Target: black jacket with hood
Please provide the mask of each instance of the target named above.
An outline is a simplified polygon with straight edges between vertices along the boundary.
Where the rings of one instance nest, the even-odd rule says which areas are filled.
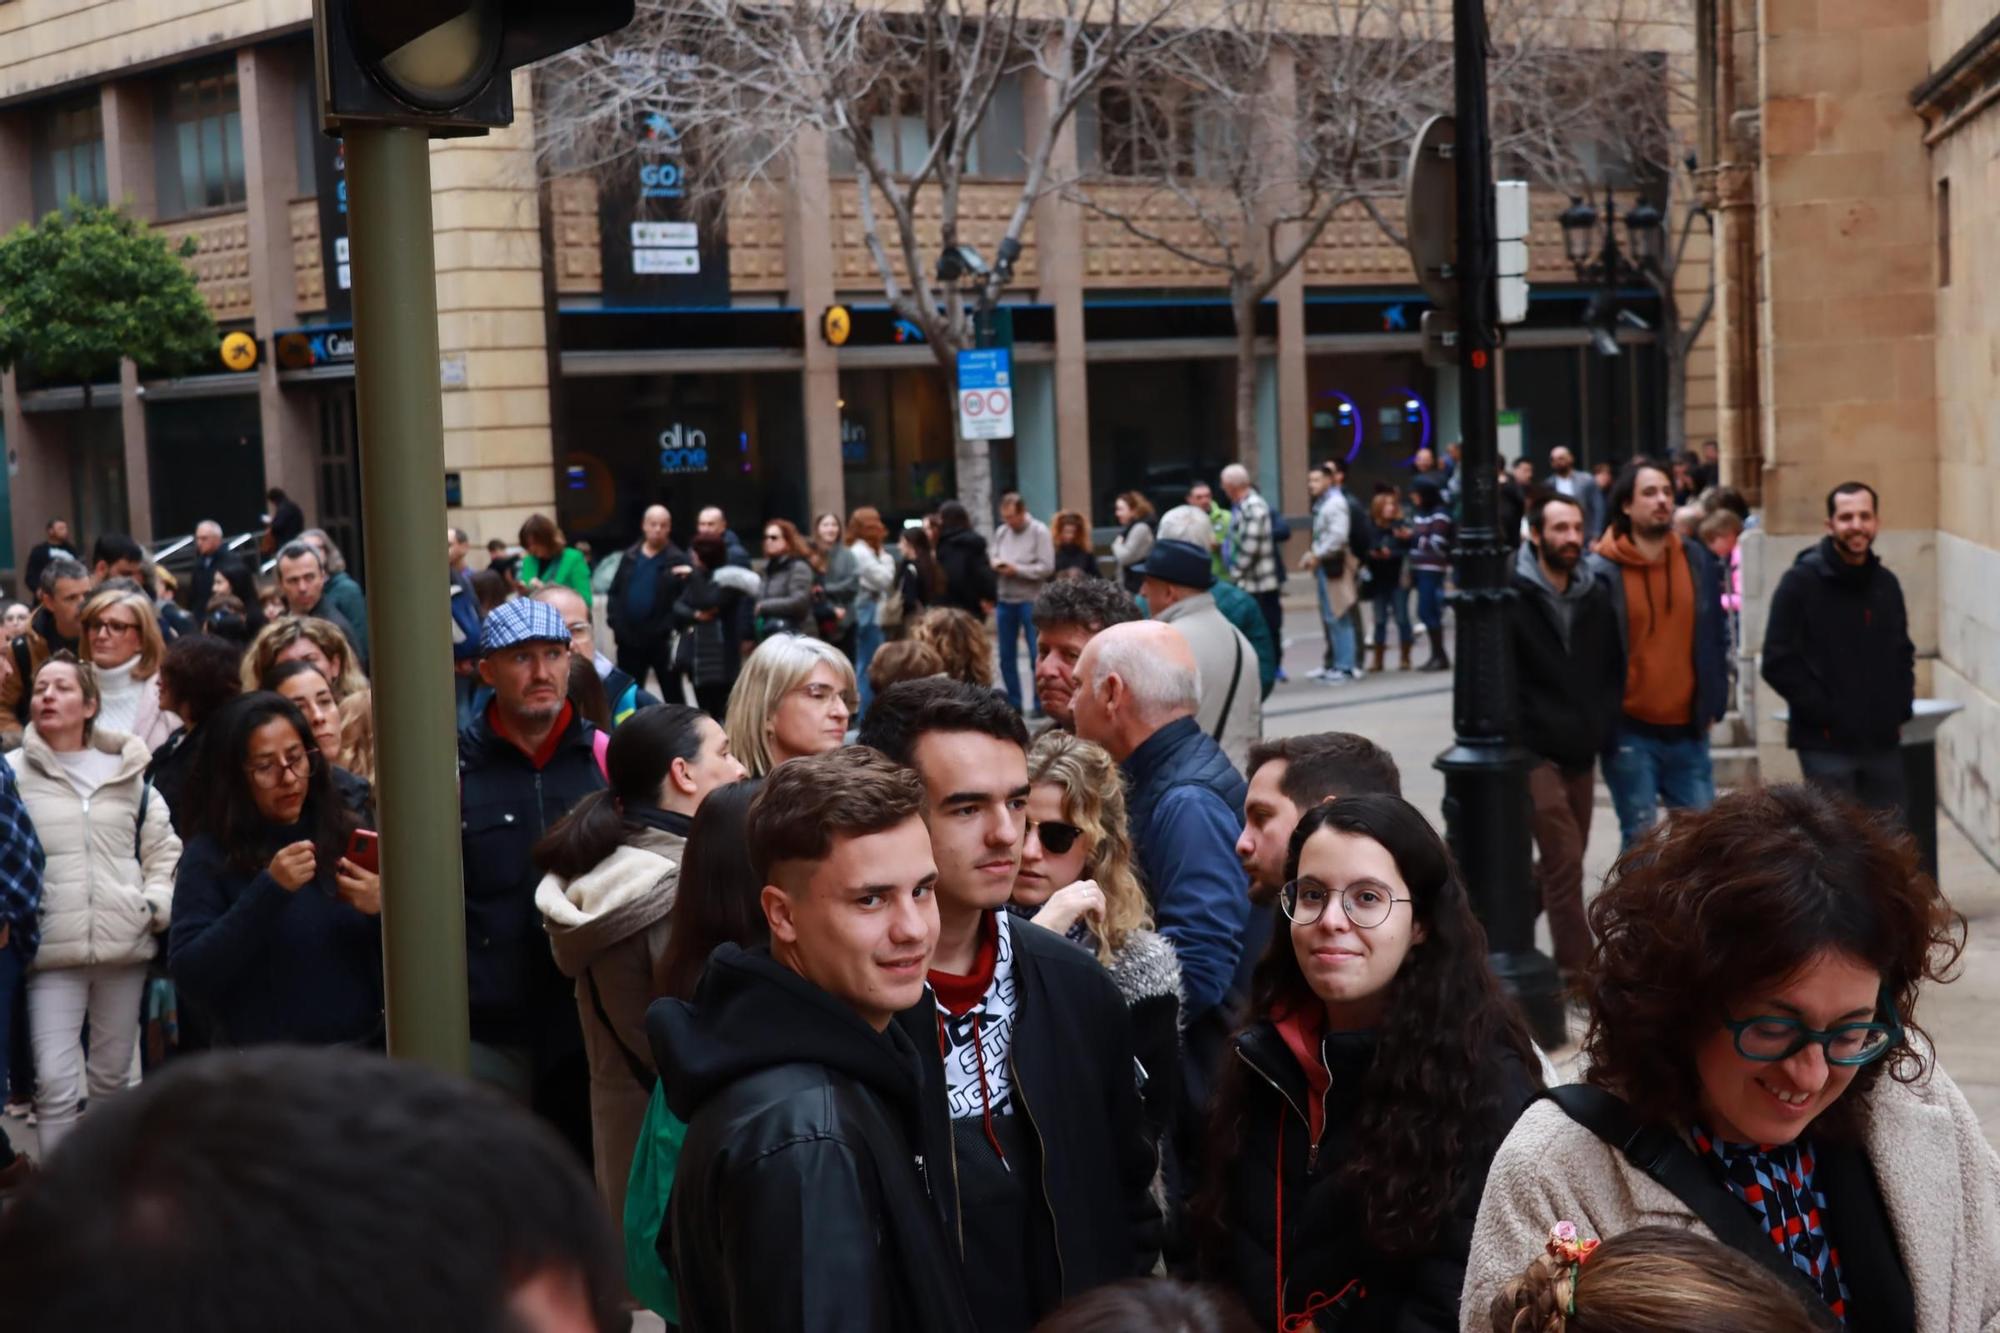
[[[1035,1139],[1041,1171],[1030,1216],[1040,1233],[1034,1249],[1056,1255],[1058,1292],[1047,1308],[1099,1286],[1151,1273],[1160,1254],[1164,1225],[1151,1189],[1159,1162],[1141,1100],[1126,1003],[1113,980],[1090,953],[1050,932],[1019,919],[1010,922],[1017,1007],[1012,1032],[1011,1069],[1017,1102]],[[895,1020],[921,1049],[935,1104],[946,1105],[934,999],[928,989],[923,1000]],[[961,1246],[955,1164],[931,1173],[955,1241]]]
[[[1543,573],[1532,542],[1523,541],[1515,556],[1510,630],[1522,744],[1534,754],[1570,772],[1588,769],[1604,746],[1622,707],[1623,678],[1618,626],[1605,588],[1581,562],[1573,572],[1567,590],[1559,595]]]
[[[1859,567],[1843,562],[1831,536],[1801,554],[1782,578],[1771,600],[1763,651],[1762,675],[1789,704],[1788,743],[1792,748],[1856,753],[1895,748],[1901,724],[1912,716],[1915,684],[1913,645],[1909,637],[1905,604],[1898,580],[1872,552]]]
[[[829,1333],[952,1333],[975,1328],[932,1189],[949,1170],[934,1149],[951,1135],[942,1100],[928,1096],[919,1049],[896,1023],[877,1034],[848,1007],[771,958],[767,950],[723,945],[711,958],[692,1003],[660,999],[647,1012],[648,1033],[670,1110],[688,1125],[659,1247],[677,1284],[683,1333],[809,1329]]]
[[[984,603],[997,599],[997,577],[992,567],[986,541],[980,534],[968,527],[942,533],[937,543],[936,558],[945,575],[946,593],[933,604],[955,607],[978,617],[985,616]]]

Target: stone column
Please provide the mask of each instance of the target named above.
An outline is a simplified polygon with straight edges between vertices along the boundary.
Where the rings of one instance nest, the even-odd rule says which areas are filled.
[[[0,554],[8,568],[18,572],[24,565],[27,551],[42,539],[45,526],[55,515],[71,516],[70,462],[52,431],[38,429],[37,418],[22,411],[15,375],[10,371],[0,377],[0,420],[4,420],[9,501],[12,524],[12,549]],[[31,178],[32,140],[31,113],[23,107],[0,112],[0,232],[10,231],[18,224],[32,220],[34,213]],[[32,590],[16,589],[30,599]]]
[[[291,200],[301,192],[292,126],[298,82],[312,79],[311,71],[299,68],[290,49],[260,45],[239,51],[237,63],[245,172],[254,332],[263,347],[257,371],[265,487],[280,486],[302,507],[309,526],[318,522],[317,439],[310,394],[281,389],[274,346],[276,332],[297,325],[296,278],[291,226]]]
[[[1083,306],[1086,282],[1082,207],[1051,191],[1036,201],[1032,220],[1041,301],[1053,307],[1055,340],[1054,380],[1056,477],[1060,507],[1083,513],[1091,524],[1111,522],[1111,496],[1092,496],[1087,370]],[[1049,167],[1051,180],[1073,178],[1079,166],[1073,115],[1060,127],[1053,141]],[[1046,132],[1049,88],[1045,80],[1032,79],[1034,94],[1023,99],[1027,143],[1037,143]]]
[[[799,309],[804,323],[803,352],[805,365],[800,386],[805,437],[805,463],[810,513],[846,513],[841,441],[840,396],[837,350],[826,342],[820,327],[822,312],[835,301],[835,287],[828,155],[824,133],[808,129],[795,139],[784,220],[788,303]]]
[[[1277,305],[1277,431],[1279,494],[1266,498],[1288,514],[1305,514],[1311,510],[1307,480],[1310,427],[1303,304],[1305,268],[1302,259],[1279,282],[1272,293]],[[1274,124],[1294,124],[1297,116],[1297,77],[1294,56],[1279,45],[1264,69]],[[1288,254],[1299,242],[1299,226],[1290,224],[1278,229],[1277,254]],[[1280,134],[1267,151],[1285,156],[1287,168],[1297,145],[1288,137]],[[1310,543],[1309,531],[1295,529],[1294,546],[1280,557],[1288,559]],[[1288,190],[1272,201],[1274,207],[1289,208],[1295,203]]]
[[[153,87],[146,80],[127,80],[103,84],[100,91],[109,201],[124,206],[136,217],[150,221],[158,217],[153,150]],[[129,534],[143,544],[153,538],[149,456],[144,405],[135,364],[128,359],[120,364],[120,411],[126,478]]]
[[[512,541],[529,513],[555,514],[555,473],[541,257],[539,196],[534,165],[534,100],[526,70],[514,73],[515,124],[486,136],[439,140],[430,145],[441,357],[465,364],[464,388],[446,390],[443,401],[445,467],[461,474],[462,505],[449,511],[448,522],[464,528],[477,544],[496,536]]]

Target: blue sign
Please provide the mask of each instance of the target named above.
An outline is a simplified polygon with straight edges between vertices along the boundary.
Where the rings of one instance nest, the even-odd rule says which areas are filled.
[[[1011,353],[1005,349],[960,350],[957,354],[958,403],[961,437],[967,439],[1011,438],[1014,434],[1013,409],[1011,391]]]

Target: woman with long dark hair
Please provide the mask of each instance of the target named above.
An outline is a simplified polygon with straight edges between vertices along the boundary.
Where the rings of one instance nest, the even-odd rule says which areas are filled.
[[[239,1046],[274,1042],[376,1046],[382,1038],[381,882],[378,873],[346,857],[350,837],[364,822],[335,790],[330,766],[298,708],[280,695],[259,691],[230,700],[206,725],[196,776],[204,788],[176,879],[169,968],[176,983],[214,1019],[217,1044]]]
[[[584,798],[534,848],[533,859],[544,875],[535,895],[558,967],[573,980],[589,1066],[595,1171],[598,1187],[614,1219],[620,1218],[633,1146],[655,1074],[645,1033],[645,1009],[656,997],[655,974],[672,931],[683,849],[695,815],[709,793],[744,776],[720,725],[695,708],[669,703],[640,710],[614,731],[604,757],[609,786]]]
[[[788,519],[769,519],[764,526],[762,551],[767,560],[755,608],[760,638],[780,633],[817,634],[811,611],[815,571],[811,561],[812,551],[805,539]]]
[[[1209,1180],[1198,1205],[1204,1274],[1235,1289],[1261,1327],[1307,1325],[1354,1330],[1455,1330],[1473,1222],[1492,1155],[1541,1085],[1535,1051],[1489,968],[1485,938],[1445,844],[1418,810],[1396,796],[1363,794],[1315,807],[1302,818],[1292,838],[1280,904],[1287,918],[1255,973],[1249,1025],[1238,1035],[1218,1093],[1209,1145]]]
[[[904,528],[899,545],[900,555],[897,577],[902,603],[903,621],[906,626],[925,610],[943,602],[946,592],[946,576],[934,556],[932,540],[924,527]]]
[[[188,835],[190,806],[199,798],[187,788],[206,723],[222,706],[241,692],[240,674],[241,646],[216,635],[184,635],[168,647],[159,672],[162,705],[182,719],[182,725],[154,752],[146,770],[146,778],[165,801],[177,833]]]
[[[653,996],[691,1001],[709,957],[724,942],[747,948],[769,943],[768,926],[760,905],[762,882],[751,864],[746,835],[748,810],[762,783],[751,778],[716,788],[702,801],[692,821],[682,853],[672,932],[654,970]],[[661,1085],[655,1083],[634,1148],[621,1221],[624,1231],[628,1284],[637,1299],[673,1325],[678,1321],[677,1291],[661,1260],[658,1244],[686,1127],[667,1108]]]
[[[238,599],[242,608],[241,615],[248,638],[253,638],[265,623],[259,592],[255,576],[248,564],[239,558],[225,557],[214,567],[210,598],[232,595]]]
[[[1828,1322],[1866,1330],[1990,1330],[2000,1316],[2000,1162],[1966,1097],[1942,1068],[1918,1021],[1927,989],[1949,979],[1965,945],[1966,923],[1922,870],[1909,835],[1845,801],[1804,784],[1729,792],[1705,812],[1676,811],[1621,856],[1589,911],[1598,946],[1580,981],[1590,1020],[1583,1046],[1584,1086],[1557,1089],[1520,1119],[1495,1158],[1472,1247],[1463,1307],[1468,1327],[1534,1254],[1551,1214],[1604,1238],[1659,1223],[1715,1237],[1792,1285]]]

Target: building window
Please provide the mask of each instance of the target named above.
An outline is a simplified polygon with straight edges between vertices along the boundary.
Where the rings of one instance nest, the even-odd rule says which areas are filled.
[[[174,168],[162,182],[163,206],[177,189],[179,207],[167,215],[187,214],[242,205],[246,195],[237,76],[233,63],[185,72],[173,78],[168,92],[165,137],[172,154]]]
[[[1127,179],[1225,180],[1243,154],[1247,136],[1226,109],[1203,99],[1195,89],[1171,83],[1145,87],[1109,82],[1078,108],[1077,127],[1079,162],[1084,173]]]
[[[975,130],[966,155],[967,175],[1021,180],[1026,170],[1023,85],[1019,74],[1003,74]],[[907,90],[894,104],[894,110],[879,110],[869,118],[867,136],[873,145],[875,160],[889,176],[908,177],[922,165],[931,147],[919,90]],[[842,134],[829,138],[829,170],[835,176],[856,175],[857,164],[852,142]]]
[[[1950,182],[1947,177],[1937,183],[1936,232],[1938,283],[1940,287],[1948,287],[1951,282],[1951,201]]]
[[[38,143],[34,175],[37,212],[46,212],[66,207],[72,198],[86,204],[101,205],[109,200],[100,99],[95,91],[86,98],[61,104],[36,117]]]

